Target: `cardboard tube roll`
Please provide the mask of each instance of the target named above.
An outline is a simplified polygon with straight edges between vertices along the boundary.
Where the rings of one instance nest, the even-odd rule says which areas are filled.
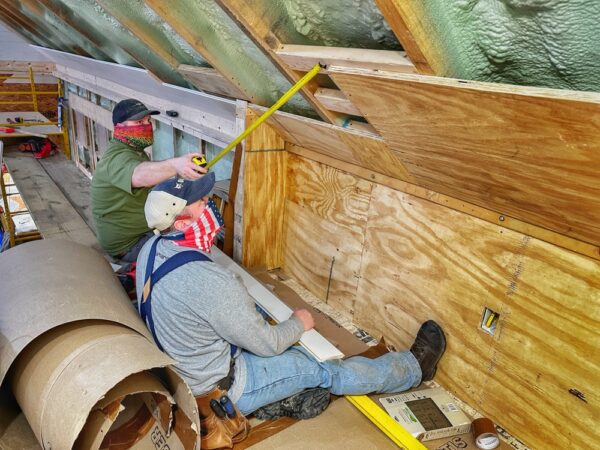
[[[151,335],[135,310],[107,261],[94,249],[72,242],[52,239],[34,241],[20,245],[0,254],[0,272],[2,279],[0,310],[0,384],[13,362],[24,349],[40,335],[60,325],[81,320],[104,320],[128,327],[153,342]]]

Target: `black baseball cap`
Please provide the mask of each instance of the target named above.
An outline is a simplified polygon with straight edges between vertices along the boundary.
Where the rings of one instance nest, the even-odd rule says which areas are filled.
[[[138,120],[149,115],[157,115],[161,113],[157,110],[149,110],[141,101],[134,99],[125,99],[116,104],[113,110],[112,115],[113,124],[121,123],[128,120]]]

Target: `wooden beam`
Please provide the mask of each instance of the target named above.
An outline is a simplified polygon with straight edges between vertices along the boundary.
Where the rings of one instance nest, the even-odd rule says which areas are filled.
[[[177,70],[183,77],[197,88],[204,91],[226,96],[231,98],[248,100],[246,95],[215,69],[181,64]]]
[[[158,16],[172,28],[199,54],[213,67],[235,86],[242,86],[237,78],[231,74],[227,67],[216,58],[206,48],[196,35],[189,30],[187,26],[182,23],[172,12],[168,3],[161,0],[144,0],[147,6],[153,10]],[[253,98],[252,92],[243,91],[246,98]]]
[[[0,22],[3,22],[3,24],[16,34],[20,36],[28,42],[36,45],[43,46],[50,46],[49,41],[44,39],[19,25],[11,18],[4,15],[4,11],[0,10]]]
[[[600,163],[600,94],[475,82],[434,77],[330,67],[331,77],[380,133],[387,145],[399,155],[418,185],[493,210],[594,245],[600,244],[600,178],[596,175]]]
[[[83,56],[101,59],[105,59],[110,58],[102,50],[97,47],[93,40],[89,39],[84,35],[75,30],[78,35],[74,39],[65,32],[65,30],[74,28],[64,21],[39,1],[35,0],[3,0],[11,3],[13,9],[18,10],[26,15],[28,21],[33,21],[36,28],[40,28],[44,34],[51,36],[58,40],[61,44],[61,49],[67,48],[72,52]],[[59,27],[52,23],[48,18],[53,16],[56,21],[61,23]]]
[[[317,99],[329,110],[356,116],[362,116],[362,114],[345,95],[344,93],[337,89],[319,88],[314,94],[316,99]]]
[[[308,71],[317,63],[328,66],[332,65],[336,66],[366,68],[404,73],[417,73],[415,66],[406,56],[405,52],[397,51],[350,48],[284,44],[275,53],[292,69],[300,71]],[[321,72],[327,74],[327,66]]]
[[[268,124],[263,124],[246,138],[244,152],[244,172],[243,181],[244,207],[242,215],[243,219],[243,265],[247,267],[263,267],[269,270],[280,267],[282,262],[283,226],[284,209],[286,188],[286,170],[287,154],[285,150],[283,138]],[[247,109],[246,128],[258,119],[258,114]]]
[[[443,75],[439,67],[439,63],[436,64],[435,56],[432,47],[427,41],[428,38],[420,19],[422,16],[422,5],[412,0],[374,0],[387,22],[390,26],[410,59],[417,69],[422,74],[430,74]]]
[[[276,49],[282,46],[279,40],[272,32],[264,16],[258,15],[255,6],[244,0],[215,0],[222,8],[240,27],[246,34],[265,54],[288,80],[293,84],[297,82],[302,76],[291,69],[281,57],[277,54]],[[299,92],[315,110],[324,121],[331,123],[341,123],[343,119],[337,114],[327,109],[313,96],[318,87],[317,83],[313,80],[303,87]]]
[[[5,5],[0,2],[0,16],[3,20],[12,25],[12,28],[16,30],[22,30],[34,37],[45,46],[52,48],[58,47],[56,43],[46,36],[40,30],[35,27],[25,18],[21,14],[17,14],[9,5]]]
[[[55,68],[55,63],[48,61],[22,61],[0,60],[0,73],[22,72],[26,72],[29,70],[30,66],[35,74],[43,74],[52,75]]]
[[[72,93],[69,93],[68,102],[68,107],[76,111],[93,120],[108,130],[113,131],[112,115],[111,111],[105,109],[100,106]]]

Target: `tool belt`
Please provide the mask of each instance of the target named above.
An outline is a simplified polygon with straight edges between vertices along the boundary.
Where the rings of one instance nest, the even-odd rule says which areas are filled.
[[[204,395],[196,397],[196,402],[199,410],[201,430],[201,449],[211,449],[232,448],[234,444],[239,442],[246,438],[250,429],[250,424],[246,417],[242,415],[236,406],[229,398],[226,391],[216,386],[212,391]]]

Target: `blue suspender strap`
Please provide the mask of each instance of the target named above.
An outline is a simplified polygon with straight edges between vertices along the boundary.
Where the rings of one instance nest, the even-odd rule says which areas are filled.
[[[151,300],[152,289],[157,282],[173,270],[189,262],[196,261],[212,261],[207,256],[197,251],[190,250],[177,253],[165,261],[156,271],[152,272],[153,267],[156,254],[156,249],[161,237],[158,237],[152,244],[147,263],[142,296],[142,300],[140,304],[140,312],[142,320],[146,323],[152,334],[155,342],[161,351],[164,351],[158,339],[156,334],[152,315]]]

